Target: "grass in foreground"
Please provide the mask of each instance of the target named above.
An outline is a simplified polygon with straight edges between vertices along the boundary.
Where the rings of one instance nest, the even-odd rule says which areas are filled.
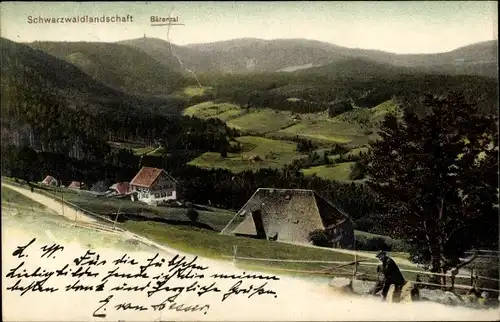
[[[220,153],[207,152],[188,163],[202,168],[220,168],[229,170],[236,173],[247,170],[256,170],[262,168],[280,168],[287,164],[291,163],[294,159],[298,158],[302,155],[296,151],[296,143],[287,141],[275,140],[261,137],[251,136],[245,136],[236,138],[243,148],[243,153],[229,153],[227,158],[222,158]],[[255,159],[257,157],[261,160]]]
[[[37,202],[29,198],[18,192],[11,189],[6,186],[2,185],[1,194],[2,204],[6,204],[7,208],[11,206],[14,207],[32,208],[38,210],[47,209],[44,205]]]
[[[198,255],[218,259],[230,259],[224,256],[233,256],[233,246],[237,245],[237,256],[244,257],[281,259],[313,260],[334,261],[349,261],[353,260],[353,256],[349,254],[339,253],[332,250],[313,248],[257,239],[226,235],[222,235],[218,233],[184,226],[174,226],[160,223],[128,221],[122,224],[124,228],[166,245],[194,255]],[[302,269],[311,268],[311,264],[297,263],[269,263],[269,266]],[[322,269],[326,264],[313,264],[313,269]],[[377,259],[368,259],[374,263]]]
[[[233,246],[237,246],[237,257],[244,257],[293,260],[306,260],[349,262],[355,260],[353,255],[326,248],[309,247],[264,240],[260,240],[236,236],[224,235],[214,232],[182,226],[173,226],[159,223],[127,221],[121,225],[126,229],[155,241],[194,255],[217,259],[230,260],[233,253]],[[239,268],[256,269],[271,273],[275,273],[295,275],[342,276],[352,276],[353,266],[340,267],[336,264],[318,263],[302,263],[259,261],[238,259],[237,264]],[[359,266],[358,271],[365,274],[372,279],[376,277],[376,265]],[[335,268],[332,274],[323,274],[317,273],[326,268]],[[373,263],[379,262],[371,255],[363,258],[368,262]],[[415,273],[404,273],[406,278],[415,279]],[[412,266],[398,265],[402,268],[409,268],[413,270],[422,270]]]

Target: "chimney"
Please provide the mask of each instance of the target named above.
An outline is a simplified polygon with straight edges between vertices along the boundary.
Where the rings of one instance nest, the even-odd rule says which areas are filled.
[[[257,237],[260,239],[267,239],[266,233],[264,227],[263,221],[262,218],[262,214],[260,210],[256,210],[252,212],[252,215],[256,230],[257,234]]]

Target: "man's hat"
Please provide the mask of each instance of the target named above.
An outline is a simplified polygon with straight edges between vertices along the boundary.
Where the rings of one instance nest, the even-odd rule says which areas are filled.
[[[380,259],[385,257],[387,256],[387,252],[385,251],[380,251],[376,256],[376,258]]]

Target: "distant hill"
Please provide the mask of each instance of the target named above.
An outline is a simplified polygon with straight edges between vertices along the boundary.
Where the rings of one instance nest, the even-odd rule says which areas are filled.
[[[2,91],[14,90],[19,93],[28,92],[38,92],[41,94],[49,92],[58,96],[65,97],[69,103],[76,104],[85,104],[86,99],[94,101],[97,105],[101,99],[107,101],[115,99],[123,99],[124,93],[106,86],[88,75],[74,65],[57,58],[41,51],[33,49],[29,46],[1,38],[2,67]]]
[[[364,58],[344,58],[335,62],[323,65],[299,70],[292,73],[303,76],[306,75],[327,76],[331,79],[340,78],[351,78],[360,80],[368,78],[389,78],[406,74],[418,74],[422,72],[419,69],[415,68],[391,65],[391,64],[378,62]]]
[[[67,106],[75,110],[82,109],[92,114],[126,113],[131,109],[163,110],[167,114],[171,108],[175,114],[175,101],[169,98],[155,98],[132,95],[108,86],[90,76],[71,63],[57,58],[42,51],[34,49],[27,45],[14,42],[4,38],[0,38],[2,63],[1,67],[2,113],[15,106],[23,104],[23,101],[29,97],[37,100],[47,97],[53,97]]]
[[[165,97],[148,97],[129,94],[106,85],[91,77],[73,64],[26,45],[0,38],[1,58],[1,104],[2,144],[20,144],[25,137],[30,137],[30,146],[44,146],[55,151],[66,151],[83,147],[88,151],[101,149],[109,128],[118,128],[137,115],[149,122],[146,118],[154,119],[153,115],[179,115],[184,106],[182,101]],[[93,144],[101,147],[89,148]]]
[[[59,97],[74,107],[85,107],[91,110],[102,111],[113,110],[130,106],[140,107],[163,108],[168,109],[169,104],[174,101],[169,98],[157,98],[138,95],[132,95],[111,87],[91,77],[75,65],[24,44],[14,42],[4,38],[0,38],[2,57],[2,91],[14,90],[18,93],[31,92],[41,95],[48,93]]]
[[[72,64],[76,66],[94,79],[104,84],[119,90],[133,94],[166,95],[171,93],[183,85],[185,81],[179,72],[165,64],[160,64],[146,53],[138,48],[112,43],[86,42],[35,42],[28,44],[31,48],[40,50]]]
[[[190,74],[183,68],[186,67],[195,72],[204,72],[208,70],[213,71],[220,71],[221,65],[211,60],[210,56],[198,50],[176,45],[170,43],[161,39],[155,38],[135,38],[137,39],[126,40],[117,42],[117,44],[125,45],[139,49],[145,52],[158,62],[178,72],[188,75]],[[176,57],[176,56],[180,58],[180,62]]]
[[[445,53],[430,54],[404,55],[375,50],[343,47],[319,41],[302,39],[286,39],[266,40],[251,38],[244,38],[231,40],[182,46],[172,45],[173,50],[182,60],[185,66],[197,72],[212,73],[222,72],[231,73],[254,72],[292,71],[333,63],[348,58],[361,58],[371,60],[375,62],[407,67],[415,67],[424,72],[440,73],[458,75],[480,75],[492,77],[496,77],[497,51],[497,41],[488,41],[470,45]],[[178,65],[178,63],[172,62],[169,43],[160,39],[148,38],[142,38],[119,42],[140,48],[159,61],[169,65]]]

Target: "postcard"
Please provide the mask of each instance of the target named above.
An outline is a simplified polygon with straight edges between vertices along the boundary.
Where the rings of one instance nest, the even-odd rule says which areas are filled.
[[[2,318],[6,321],[375,321],[497,320],[500,315],[498,147],[498,13],[495,1],[243,2],[203,2],[1,2],[1,88]]]

